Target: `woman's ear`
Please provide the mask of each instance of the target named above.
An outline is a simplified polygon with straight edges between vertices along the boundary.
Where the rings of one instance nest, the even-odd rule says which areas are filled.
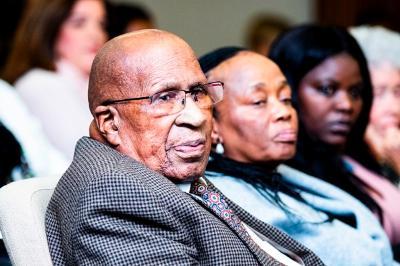
[[[116,108],[112,106],[101,106],[96,107],[94,111],[95,119],[99,135],[101,135],[102,139],[106,141],[109,144],[114,147],[121,145],[121,138],[119,129],[121,120],[118,112]]]
[[[220,134],[219,125],[216,119],[214,117],[213,120],[213,127],[211,135],[212,143],[213,145],[217,145],[218,143],[223,144],[223,140]]]

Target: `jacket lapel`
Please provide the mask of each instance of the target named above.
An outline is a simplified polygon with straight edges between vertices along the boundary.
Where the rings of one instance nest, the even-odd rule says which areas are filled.
[[[204,201],[197,196],[190,194],[192,197],[194,199],[203,207],[209,212],[227,225],[242,241],[255,256],[260,263],[264,265],[279,265],[277,261],[270,256],[265,252],[259,248],[257,244],[255,242],[243,237],[228,223],[210,209]]]

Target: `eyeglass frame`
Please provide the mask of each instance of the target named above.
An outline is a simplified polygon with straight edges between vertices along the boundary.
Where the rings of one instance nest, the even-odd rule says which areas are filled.
[[[142,100],[149,99],[152,103],[152,98],[155,97],[153,96],[162,92],[158,92],[149,96],[137,97],[133,98],[129,98],[114,100],[106,100],[101,103],[101,105],[106,106],[113,104],[124,102],[126,102],[138,100]],[[219,83],[223,90],[224,83],[220,81],[213,81],[215,82],[211,82],[203,84],[198,84],[193,86],[188,90],[183,90],[175,89],[170,91],[181,91],[185,92],[185,97],[186,99],[186,94],[191,93],[192,93],[191,89],[201,85],[203,86],[206,85],[206,86],[209,85]],[[212,104],[213,105],[219,102],[219,101]],[[212,96],[211,99],[212,101]],[[223,98],[220,100],[221,101]]]

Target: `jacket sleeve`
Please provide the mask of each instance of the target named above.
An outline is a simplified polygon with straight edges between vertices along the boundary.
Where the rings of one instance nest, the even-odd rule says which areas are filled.
[[[171,214],[165,206],[165,199],[157,197],[154,192],[145,187],[138,179],[124,176],[114,176],[98,179],[90,184],[85,190],[84,196],[81,200],[76,217],[76,226],[73,238],[75,264],[94,265],[193,265],[198,264],[197,260],[198,254],[189,233],[178,219]]]

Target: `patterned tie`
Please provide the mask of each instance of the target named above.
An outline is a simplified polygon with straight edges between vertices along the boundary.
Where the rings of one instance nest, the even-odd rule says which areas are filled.
[[[217,215],[223,219],[226,222],[238,233],[241,238],[253,242],[238,216],[229,207],[223,195],[209,188],[204,178],[200,177],[192,182],[190,190],[190,193],[200,197],[205,204]]]

